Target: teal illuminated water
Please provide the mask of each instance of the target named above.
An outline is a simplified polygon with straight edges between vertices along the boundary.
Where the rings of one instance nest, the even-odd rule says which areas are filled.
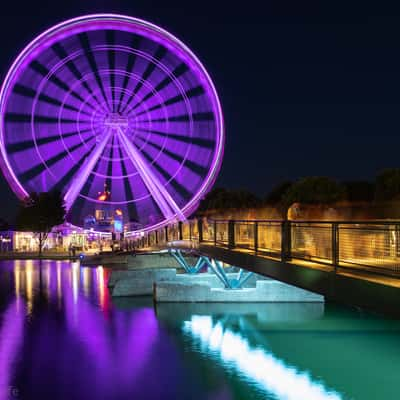
[[[285,399],[323,400],[352,399],[398,399],[398,380],[400,369],[400,322],[378,317],[359,311],[331,305],[311,304],[165,304],[154,307],[151,298],[111,300],[107,287],[110,270],[102,267],[92,268],[56,261],[43,262],[41,268],[36,261],[5,261],[0,263],[0,399],[116,399],[208,399],[212,400]]]

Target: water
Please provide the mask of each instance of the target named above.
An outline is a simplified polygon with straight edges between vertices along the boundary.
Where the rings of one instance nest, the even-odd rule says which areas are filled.
[[[151,299],[111,299],[106,285],[111,270],[104,268],[87,268],[65,262],[43,262],[41,269],[36,261],[3,261],[0,265],[0,399],[113,399],[208,399],[212,400],[255,399],[330,399],[399,399],[397,387],[400,362],[399,340],[400,323],[343,308],[316,304],[163,304],[154,308]]]

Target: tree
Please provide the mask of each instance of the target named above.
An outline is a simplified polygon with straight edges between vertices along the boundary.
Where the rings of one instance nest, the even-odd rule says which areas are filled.
[[[374,198],[375,190],[375,184],[371,182],[365,181],[347,181],[343,183],[346,193],[346,197],[350,202],[365,201],[371,202]]]
[[[200,204],[199,211],[202,212],[210,210],[222,210],[236,208],[234,209],[239,209],[256,207],[260,205],[260,201],[255,195],[250,192],[243,190],[229,190],[222,188],[216,188],[207,194]]]
[[[394,200],[400,198],[400,169],[387,169],[379,173],[376,179],[376,183],[375,198],[378,201],[387,201]]]
[[[281,183],[274,187],[266,197],[265,200],[265,204],[270,205],[276,205],[282,203],[283,200],[286,194],[289,189],[293,184],[293,183],[289,181],[284,181],[286,182]]]
[[[37,236],[39,247],[39,256],[41,256],[43,247],[48,235],[54,226],[62,224],[65,220],[66,211],[63,198],[59,191],[53,191],[51,192],[31,193],[28,197],[21,202],[19,208],[17,216],[17,229],[23,231],[28,231],[32,232]]]
[[[227,195],[227,190],[223,188],[215,188],[209,192],[201,202],[200,204],[199,211],[204,211],[211,210],[220,209],[224,207],[224,203]]]
[[[345,191],[344,187],[331,178],[325,177],[308,177],[300,179],[289,188],[284,197],[284,203],[288,209],[295,202],[306,204],[330,204],[345,198]]]

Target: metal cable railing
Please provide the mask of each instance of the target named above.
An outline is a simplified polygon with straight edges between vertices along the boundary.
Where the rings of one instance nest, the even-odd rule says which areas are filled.
[[[246,251],[261,255],[280,258],[285,261],[305,260],[321,264],[328,264],[336,268],[345,268],[359,269],[370,272],[400,275],[400,221],[288,221],[266,220],[216,220],[202,219],[177,223],[147,234],[147,239],[138,238],[137,246],[163,244],[173,241],[182,240],[190,240],[211,245],[224,247],[241,251]]]
[[[229,222],[227,221],[215,221],[215,243],[220,245],[227,246],[229,245],[228,236]]]
[[[282,223],[274,221],[261,221],[257,223],[257,232],[258,236],[257,251],[261,253],[272,255],[280,255],[282,250]]]
[[[339,225],[339,265],[346,265],[361,268],[359,267],[367,266],[376,270],[387,270],[393,272],[400,273],[400,224],[370,224],[366,225],[352,224]]]
[[[332,252],[332,227],[330,223],[295,222],[291,224],[291,254],[292,258],[320,261],[326,263],[333,263]]]

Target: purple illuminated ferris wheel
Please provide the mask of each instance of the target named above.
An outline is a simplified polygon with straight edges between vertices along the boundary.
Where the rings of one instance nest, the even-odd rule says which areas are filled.
[[[117,209],[123,214],[125,222],[135,221],[145,229],[152,229],[172,221],[185,219],[197,206],[200,200],[213,184],[221,164],[224,142],[224,129],[221,107],[214,85],[201,63],[186,46],[166,31],[145,21],[122,15],[101,14],[80,17],[56,25],[39,36],[24,49],[10,68],[0,93],[0,131],[1,167],[9,183],[18,197],[23,198],[33,191],[39,192],[56,189],[64,193],[69,222],[78,225],[99,206]]]

